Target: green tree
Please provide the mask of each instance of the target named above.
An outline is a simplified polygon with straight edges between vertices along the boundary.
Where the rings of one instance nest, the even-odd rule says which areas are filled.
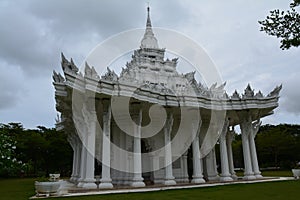
[[[16,138],[18,146],[18,153],[23,161],[31,164],[32,168],[28,169],[27,173],[36,175],[41,173],[44,171],[43,166],[45,166],[45,158],[47,157],[46,152],[49,147],[49,143],[38,131],[34,130],[26,130],[17,135]]]
[[[288,125],[282,124],[276,126],[270,125],[266,125],[261,127],[261,129],[257,135],[256,140],[258,158],[261,165],[266,167],[272,166],[284,168],[290,168],[293,163],[299,159],[299,149],[297,145],[300,135],[300,127],[295,125]]]
[[[280,41],[281,45],[280,48],[284,50],[289,48],[292,47],[298,47],[300,44],[300,15],[296,10],[296,9],[300,4],[300,0],[294,0],[290,5],[290,10],[286,11],[281,11],[278,9],[271,11],[269,16],[267,16],[265,20],[259,21],[259,24],[261,24],[261,31],[265,32],[269,35],[274,36],[281,39]]]
[[[17,161],[22,163],[24,165],[22,170],[29,176],[48,176],[49,173],[60,173],[63,175],[70,175],[72,160],[72,150],[67,140],[66,134],[57,131],[53,128],[47,128],[42,126],[38,126],[37,129],[24,129],[21,123],[10,123],[8,124],[0,124],[0,169],[14,169],[8,161]],[[6,173],[8,176],[15,176],[19,174],[14,170],[10,174]],[[5,158],[6,159],[1,159],[3,153]]]
[[[260,167],[272,167],[291,168],[295,163],[300,161],[300,125],[291,125],[287,124],[273,125],[267,125],[260,126],[260,129],[255,139],[258,158]],[[233,153],[234,161],[234,166],[238,168],[243,167],[244,163],[243,158],[243,154],[241,134],[237,134],[232,144]]]
[[[50,129],[42,127],[38,127],[40,132],[43,136],[48,142],[48,146],[45,153],[47,156],[45,159],[45,163],[44,170],[45,168],[47,174],[50,172],[57,172],[61,174],[62,175],[70,175],[72,163],[72,155],[73,157],[72,149],[67,141],[67,136],[63,132],[59,132],[54,129]]]
[[[25,166],[26,165],[16,158],[17,157],[16,150],[16,141],[14,141],[11,135],[6,130],[5,125],[1,124],[0,125],[0,177],[17,176],[19,175]]]

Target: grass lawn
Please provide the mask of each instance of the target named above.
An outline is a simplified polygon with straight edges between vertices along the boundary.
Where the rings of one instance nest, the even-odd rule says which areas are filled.
[[[235,200],[245,199],[266,200],[279,200],[286,199],[288,200],[299,199],[300,184],[300,180],[298,181],[291,181],[271,182],[265,183],[245,184],[241,184],[221,186],[202,188],[187,189],[173,190],[154,192],[141,193],[121,194],[88,196],[65,198],[57,198],[59,199],[82,200],[91,200],[95,199],[110,200],[121,200],[126,199],[130,200],[139,199],[145,200],[160,199],[168,200],[187,199],[203,199],[208,200],[212,199]],[[20,200],[27,199],[35,194],[34,189],[34,179],[0,179],[0,200]],[[273,176],[279,172],[267,172],[273,174]],[[288,172],[282,172],[283,174]]]
[[[262,175],[266,177],[278,177],[276,176],[283,177],[292,177],[293,175],[291,170],[287,171],[262,171]]]
[[[27,199],[32,196],[35,195],[34,186],[34,182],[36,179],[29,178],[25,178],[23,179],[0,179],[0,200],[22,200]]]

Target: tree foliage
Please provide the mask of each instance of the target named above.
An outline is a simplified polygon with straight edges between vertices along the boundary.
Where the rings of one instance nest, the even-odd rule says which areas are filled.
[[[16,176],[24,169],[26,164],[21,161],[17,159],[16,146],[16,142],[7,131],[1,131],[0,134],[0,177]]]
[[[15,176],[19,176],[21,172],[28,176],[48,176],[49,173],[60,173],[65,176],[69,176],[71,171],[72,161],[72,150],[67,141],[67,136],[63,133],[55,130],[40,126],[35,129],[24,129],[22,125],[18,123],[11,123],[7,124],[0,124],[0,177]],[[300,161],[300,125],[294,125],[282,124],[280,125],[265,125],[261,127],[256,137],[256,143],[257,151],[260,167],[271,167],[292,168],[295,163]],[[243,157],[242,140],[240,135],[236,135],[232,144],[234,161],[235,167],[242,168],[244,164]],[[215,151],[218,152],[218,147]]]
[[[300,160],[300,125],[281,124],[277,125],[271,125],[267,124],[260,127],[259,131],[256,136],[255,140],[258,159],[259,165],[261,168],[276,167],[283,169],[290,169],[295,167]],[[244,162],[242,140],[241,134],[236,133],[235,138],[232,143],[233,159],[235,168],[244,168]],[[217,145],[215,149],[216,149],[216,155],[218,166],[221,166],[220,157],[219,145]]]
[[[297,160],[300,160],[300,154],[299,156],[300,150],[299,146],[300,144],[300,126],[294,125],[277,125],[279,126],[265,125],[257,136],[256,140],[257,146],[257,150],[259,154],[259,160],[261,164],[267,166],[271,166],[285,168],[291,168],[295,164]]]
[[[21,172],[26,175],[33,176],[41,176],[46,175],[47,177],[49,173],[60,173],[63,175],[69,175],[71,169],[72,159],[72,150],[70,146],[67,141],[66,135],[62,132],[58,132],[54,129],[51,129],[40,126],[36,129],[24,129],[22,125],[18,123],[11,123],[7,124],[0,124],[0,141],[2,137],[5,139],[6,143],[11,144],[15,147],[10,153],[14,159],[23,164],[23,169],[17,168],[8,176],[18,176]],[[9,163],[4,164],[5,168],[12,169],[9,164]],[[7,155],[9,151],[5,151]],[[5,175],[1,174],[2,178]],[[0,168],[4,169],[1,165]]]
[[[300,44],[300,15],[296,10],[296,6],[297,8],[300,4],[300,0],[294,0],[290,5],[290,10],[286,11],[281,11],[278,9],[271,11],[269,16],[267,16],[265,20],[259,21],[259,24],[261,24],[261,31],[265,32],[269,35],[274,36],[281,39],[280,41],[281,45],[280,48],[284,50],[289,48],[292,47],[298,47]]]
[[[256,143],[257,154],[260,167],[278,167],[286,169],[289,169],[295,166],[296,163],[300,161],[300,125],[279,124],[281,125],[267,125],[261,126],[259,131],[255,139]],[[242,142],[241,135],[236,135],[235,140],[232,144],[235,164],[235,167],[242,168],[244,163],[243,159]]]

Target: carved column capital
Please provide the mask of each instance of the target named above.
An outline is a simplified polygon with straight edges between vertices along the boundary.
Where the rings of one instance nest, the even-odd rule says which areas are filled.
[[[101,103],[103,107],[103,112],[108,112],[111,102],[112,101],[108,98],[103,98],[102,100],[101,98]]]
[[[253,123],[252,124],[252,133],[254,138],[255,138],[257,134],[262,123],[263,122],[259,119],[258,119]]]
[[[85,100],[84,104],[87,110],[91,112],[94,111],[95,111],[96,103],[97,100],[96,100],[94,96],[87,96],[85,99]]]
[[[130,105],[130,112],[133,120],[137,125],[141,125],[142,119],[142,104],[139,102],[132,102]]]
[[[94,125],[91,125],[97,121],[97,117],[95,109],[95,99],[89,98],[89,96],[83,105],[81,112],[82,113],[83,121],[85,125],[85,128],[86,126],[89,134],[91,132],[90,127]]]
[[[242,135],[244,135],[248,137],[249,135],[250,133],[251,135],[252,129],[252,117],[250,111],[240,111],[242,112],[238,112],[238,115],[241,121],[240,126],[242,133]]]
[[[192,126],[193,134],[195,134],[194,137],[199,137],[201,125],[202,125],[202,121],[201,116],[199,110],[200,109],[196,109],[192,108],[193,109],[189,109],[188,112],[189,116],[187,116],[190,121]]]
[[[102,99],[101,101],[103,108],[103,131],[105,135],[105,136],[110,137],[110,132],[111,116],[111,108],[110,99],[108,98],[104,98],[106,99]]]
[[[170,138],[170,133],[171,133],[174,120],[173,113],[173,109],[171,107],[167,107],[165,108],[167,113],[167,117],[165,127],[165,133],[169,133],[168,134]]]
[[[244,110],[242,111],[237,111],[236,113],[239,118],[241,122],[252,122],[252,120],[251,111],[249,110]]]
[[[229,120],[226,118],[224,121],[223,126],[221,130],[220,139],[225,140],[226,139],[226,135],[228,131],[229,124]]]
[[[228,130],[226,137],[226,138],[229,143],[232,143],[233,139],[234,141],[235,135],[236,134],[234,130]]]

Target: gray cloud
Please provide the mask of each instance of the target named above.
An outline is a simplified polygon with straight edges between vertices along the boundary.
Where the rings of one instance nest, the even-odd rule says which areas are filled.
[[[300,81],[299,76],[300,78],[300,72],[298,71],[293,72],[295,73],[291,73],[289,77],[286,77],[286,79],[283,84],[284,88],[281,96],[282,100],[281,101],[282,110],[288,113],[291,113],[296,115],[300,115]]]
[[[10,73],[8,73],[9,66],[10,67],[7,63],[1,62],[0,63],[0,78],[1,82],[0,87],[0,110],[7,110],[14,107],[14,106],[18,104],[18,99],[23,95],[25,91],[22,90],[22,81],[24,81],[21,74],[16,70],[13,70],[14,77],[10,77]]]
[[[119,1],[115,0],[105,1],[98,1],[94,0],[86,1],[80,0],[76,1],[68,0],[61,1],[57,0],[47,1],[31,0],[33,1],[12,1],[2,2],[2,9],[0,13],[0,23],[5,25],[0,27],[1,38],[0,39],[0,59],[4,60],[9,63],[19,66],[26,72],[37,74],[45,70],[49,71],[55,64],[60,51],[70,51],[67,49],[74,49],[69,53],[75,53],[74,57],[81,58],[98,43],[102,40],[121,31],[144,26],[146,14],[145,11],[146,7],[145,2],[135,0]],[[170,4],[166,2],[153,1],[153,3],[158,9],[154,12],[161,13],[160,17],[168,16],[170,20],[171,13],[180,11],[183,16],[188,16],[187,10],[181,10],[179,1],[174,1]],[[178,24],[185,19],[176,17],[172,24]],[[165,9],[163,12],[158,10]],[[168,5],[169,9],[166,9]]]
[[[87,55],[95,46],[106,38],[119,32],[134,28],[144,27],[146,16],[146,2],[135,0],[119,1],[115,0],[103,1],[92,0],[88,1],[79,0],[75,1],[68,0],[60,1],[56,0],[46,1],[40,1],[36,0],[26,1],[14,0],[16,1],[0,1],[0,67],[1,71],[0,76],[0,87],[1,91],[0,98],[0,122],[21,121],[28,126],[53,123],[54,103],[53,91],[45,88],[45,84],[53,88],[50,80],[53,69],[60,71],[60,52],[64,52],[68,58],[72,57],[79,66]],[[183,16],[189,16],[188,9],[181,9],[181,1],[176,1],[168,2],[155,0],[150,4],[156,14],[160,12],[160,15],[152,18],[154,22],[161,22],[161,18],[168,16],[168,20],[172,18],[172,12],[179,13]],[[28,110],[35,110],[36,106],[40,101],[45,103],[40,109],[45,109],[34,116],[28,115]],[[185,18],[176,17],[172,22],[175,26],[184,22]],[[24,107],[17,107],[22,104]]]

